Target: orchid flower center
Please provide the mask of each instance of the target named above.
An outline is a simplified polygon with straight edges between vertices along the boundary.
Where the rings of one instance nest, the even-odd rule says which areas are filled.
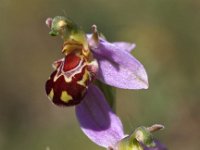
[[[93,57],[88,45],[85,33],[74,23],[70,19],[60,16],[59,16],[47,21],[51,23],[49,26],[51,30],[49,34],[53,36],[60,35],[64,42],[62,52],[65,56],[63,59],[54,62],[53,66],[55,70],[51,75],[49,80],[46,83],[46,92],[49,98],[53,103],[57,105],[68,106],[79,104],[86,94],[89,85],[93,80],[96,74],[98,66],[97,61]]]

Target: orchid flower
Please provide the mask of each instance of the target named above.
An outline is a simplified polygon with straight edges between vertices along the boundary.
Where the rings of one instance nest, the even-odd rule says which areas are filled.
[[[110,150],[166,150],[160,144],[153,139],[151,132],[162,128],[162,126],[152,126],[151,128],[139,127],[131,135],[124,135],[123,126],[118,116],[112,111],[105,98],[101,90],[97,86],[93,84],[93,81],[97,79],[104,83],[118,88],[129,89],[148,89],[148,81],[146,72],[142,64],[130,54],[131,51],[136,45],[124,42],[117,42],[111,43],[101,36],[99,35],[96,25],[92,26],[93,33],[86,35],[76,24],[66,17],[58,16],[54,18],[49,18],[45,21],[47,25],[51,30],[49,34],[53,36],[60,35],[64,41],[62,52],[64,54],[64,58],[58,60],[53,63],[53,68],[55,69],[46,83],[46,92],[50,100],[55,104],[61,106],[75,106],[76,114],[81,128],[87,137],[95,143],[100,146]]]
[[[125,135],[123,130],[123,126],[119,117],[112,111],[100,90],[96,87],[94,85],[90,85],[89,90],[93,91],[86,95],[85,100],[80,103],[76,108],[76,114],[82,130],[89,139],[98,145],[105,148],[109,150],[167,150],[165,146],[158,141],[153,139],[152,133],[159,130],[164,128],[164,126],[157,124],[150,127],[138,127],[133,133],[129,135]],[[100,95],[97,98],[96,95]]]
[[[100,36],[95,25],[92,28],[94,33],[86,35],[81,28],[77,26],[74,22],[67,18],[62,16],[58,16],[53,18],[48,18],[46,21],[47,26],[51,29],[50,34],[53,36],[60,35],[64,41],[62,52],[65,56],[61,59],[52,63],[55,70],[51,75],[49,79],[46,83],[46,92],[49,98],[54,104],[62,106],[71,106],[76,105],[88,98],[88,95],[96,93],[96,97],[99,97],[99,92],[95,91],[99,89],[94,86],[90,86],[96,78],[106,84],[119,88],[128,89],[148,89],[148,81],[146,72],[142,64],[135,58],[130,54],[131,51],[136,45],[124,42],[117,42],[111,43],[106,40]]]

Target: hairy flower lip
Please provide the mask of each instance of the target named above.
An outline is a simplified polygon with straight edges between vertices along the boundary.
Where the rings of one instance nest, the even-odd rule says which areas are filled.
[[[89,85],[93,80],[95,77],[95,73],[96,75],[95,68],[99,67],[94,65],[98,65],[95,60],[90,62],[87,61],[81,54],[77,53],[71,53],[67,55],[66,55],[64,59],[61,59],[53,63],[53,66],[55,70],[47,81],[45,87],[46,93],[49,99],[55,104],[61,106],[73,106],[79,104],[87,93],[87,89]]]

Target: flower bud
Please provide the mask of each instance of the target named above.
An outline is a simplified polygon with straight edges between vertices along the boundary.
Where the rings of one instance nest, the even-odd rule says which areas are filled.
[[[159,141],[155,141],[151,132],[153,131],[149,130],[153,128],[159,129],[163,129],[161,127],[161,125],[154,125],[152,126],[147,128],[142,126],[137,128],[133,133],[123,139],[119,142],[118,143],[114,149],[115,150],[166,150],[166,147],[158,142]],[[157,130],[152,130],[155,131]]]

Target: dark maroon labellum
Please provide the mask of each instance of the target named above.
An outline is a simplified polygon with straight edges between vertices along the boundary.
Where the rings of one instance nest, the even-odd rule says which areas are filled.
[[[57,105],[68,106],[72,106],[80,103],[81,101],[84,97],[87,91],[88,85],[92,82],[93,76],[94,74],[89,71],[88,63],[83,56],[78,53],[71,53],[64,57],[66,58],[57,61],[53,64],[56,70],[51,74],[50,78],[46,83],[46,92],[49,98],[53,103]]]

